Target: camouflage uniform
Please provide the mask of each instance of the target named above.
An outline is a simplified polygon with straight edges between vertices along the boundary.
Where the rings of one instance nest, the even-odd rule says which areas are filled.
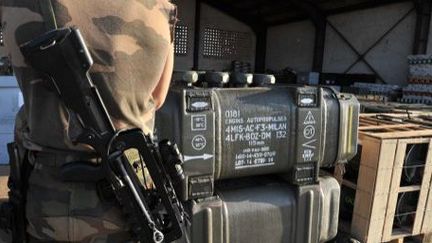
[[[45,16],[39,0],[2,0],[1,5],[2,22],[4,27],[5,45],[12,61],[13,68],[23,94],[25,103],[24,108],[17,117],[16,138],[24,147],[31,151],[31,160],[35,168],[29,180],[27,215],[29,223],[28,231],[32,238],[43,241],[88,242],[125,242],[129,237],[123,216],[114,202],[102,202],[99,198],[94,183],[65,183],[59,177],[59,166],[74,161],[97,161],[96,156],[87,148],[81,145],[72,145],[67,134],[73,131],[72,118],[59,99],[51,83],[41,78],[33,69],[26,65],[19,49],[20,45],[46,32],[47,28]],[[97,86],[112,118],[117,128],[139,127],[148,133],[152,131],[155,106],[153,96],[161,82],[166,82],[166,73],[172,72],[172,33],[176,19],[174,6],[167,0],[51,0],[57,27],[78,26],[85,38],[95,63],[91,70],[90,75]],[[157,94],[164,97],[164,91]]]

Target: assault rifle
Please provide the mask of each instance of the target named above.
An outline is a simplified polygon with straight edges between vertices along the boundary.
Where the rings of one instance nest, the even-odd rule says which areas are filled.
[[[179,181],[176,177],[183,175],[176,164],[182,159],[175,147],[164,141],[162,150],[171,154],[162,156],[158,145],[154,144],[151,138],[138,129],[116,131],[100,95],[97,89],[89,76],[88,72],[93,63],[92,59],[79,30],[75,28],[64,28],[51,31],[21,46],[21,50],[28,64],[51,79],[59,94],[62,101],[79,123],[80,133],[70,135],[73,142],[89,145],[102,157],[102,161],[97,167],[89,163],[70,163],[62,167],[62,177],[66,180],[78,181],[85,177],[90,178],[103,174],[104,179],[123,209],[127,215],[135,240],[143,242],[170,242],[183,237],[187,238],[186,227],[188,223],[188,216],[176,194],[172,181]],[[154,184],[154,189],[146,188],[142,185],[131,164],[123,153],[130,149],[137,150],[142,158]],[[169,157],[170,161],[162,160]]]

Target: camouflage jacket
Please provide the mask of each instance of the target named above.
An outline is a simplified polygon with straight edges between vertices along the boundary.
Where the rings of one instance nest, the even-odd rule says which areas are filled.
[[[112,118],[117,128],[139,127],[147,133],[152,132],[155,107],[152,94],[163,78],[165,70],[173,68],[169,64],[172,57],[172,38],[176,15],[176,7],[166,0],[51,0],[57,27],[75,26],[80,29],[87,43],[95,63],[91,70],[90,75],[97,86]],[[51,83],[43,79],[31,68],[26,64],[19,50],[20,45],[48,31],[46,20],[39,0],[1,0],[1,13],[4,30],[5,45],[12,62],[13,68],[23,94],[25,106],[24,111],[18,118],[27,120],[19,124],[27,124],[25,128],[18,129],[19,136],[24,140],[26,147],[35,150],[42,150],[48,148],[59,150],[80,150],[85,148],[72,145],[68,137],[72,124],[71,117],[61,102]]]

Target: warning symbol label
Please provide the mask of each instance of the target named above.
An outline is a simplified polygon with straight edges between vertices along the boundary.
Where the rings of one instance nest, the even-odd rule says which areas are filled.
[[[312,125],[316,124],[316,121],[311,111],[309,111],[305,119],[304,124],[307,125]]]

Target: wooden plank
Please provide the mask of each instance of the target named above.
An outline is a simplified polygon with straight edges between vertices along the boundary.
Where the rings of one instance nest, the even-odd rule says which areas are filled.
[[[392,235],[391,240],[395,240],[412,236],[412,234],[407,233],[406,230],[401,229],[397,229],[396,231],[395,229],[393,236]]]
[[[391,128],[404,128],[409,129],[416,128],[420,128],[421,126],[413,124],[394,124],[390,125],[373,125],[363,126],[359,127],[359,131],[369,131],[386,129]]]
[[[0,200],[4,199],[3,200],[8,198],[8,192],[9,190],[7,184],[9,173],[9,166],[0,166]]]
[[[423,236],[422,243],[432,243],[432,232],[430,233],[424,234]]]
[[[360,115],[360,118],[363,120],[374,121],[379,122],[383,121],[384,122],[396,122],[399,120],[392,120],[392,118],[399,119],[400,121],[401,117],[394,116],[393,117],[391,113],[374,113],[376,114],[371,114],[367,116]]]
[[[357,183],[356,187],[360,190],[370,193],[371,193],[375,191],[375,184],[377,177],[377,169],[375,168],[364,165],[361,164],[359,168],[359,174]]]
[[[353,218],[351,228],[351,234],[358,240],[363,243],[374,243],[381,242],[382,234],[382,230],[375,230],[371,233],[368,229],[370,228],[369,226],[370,220],[367,218],[363,218],[359,215],[353,214]],[[384,219],[383,219],[378,223],[382,224],[384,223]]]
[[[363,145],[359,171],[359,177],[357,185],[356,198],[354,205],[353,217],[352,226],[352,233],[365,242],[377,242],[381,241],[385,218],[385,213],[387,206],[388,196],[393,166],[394,157],[396,152],[397,144],[397,140],[379,140],[372,138],[366,138],[361,140]],[[367,223],[363,222],[365,218],[369,221]]]
[[[401,238],[393,240],[392,239],[391,243],[403,243],[404,242],[404,238]]]
[[[393,117],[391,113],[377,116],[375,115],[370,115],[367,117],[360,117],[360,124],[359,131],[362,133],[366,133],[372,136],[383,139],[388,138],[400,138],[415,137],[428,136],[432,134],[432,130],[430,126],[419,125],[418,121],[413,119],[407,120],[394,121],[382,119],[387,118],[391,119]]]
[[[418,203],[420,204],[418,204],[415,217],[414,222],[413,228],[412,235],[417,235],[421,233],[423,220],[424,218],[425,211],[424,206],[425,204],[421,202]],[[421,197],[420,198],[421,200]]]
[[[395,210],[397,205],[398,195],[402,172],[402,169],[404,162],[407,146],[407,144],[399,140],[397,147],[396,155],[394,161],[394,168],[391,181],[390,188],[390,193],[386,212],[384,228],[383,237],[382,241],[388,241],[392,240],[393,231],[393,225],[395,214]]]
[[[371,117],[365,118],[360,117],[360,121],[361,123],[378,124],[376,125],[381,124],[393,124],[396,122],[382,119],[378,119],[375,115],[375,117]]]
[[[357,239],[361,242],[366,243],[367,243],[369,220],[368,218],[364,218],[356,214],[353,214],[353,216],[351,226],[351,234]],[[376,237],[379,238],[381,237]]]
[[[421,137],[431,137],[432,135],[432,129],[425,129],[427,130],[407,131],[393,132],[375,133],[359,131],[360,134],[369,136],[382,139],[393,139],[402,138]]]
[[[416,185],[412,186],[408,186],[400,187],[398,193],[403,193],[410,192],[419,191],[421,190],[421,186],[419,185]]]
[[[415,242],[428,243],[432,243],[432,235],[428,234],[422,235],[415,235],[415,236],[408,234],[402,232],[404,231],[396,231],[397,234],[394,236],[393,237],[392,241],[388,241],[391,242],[400,242],[397,240],[405,240],[409,237],[410,239],[407,241],[402,241],[405,242]]]
[[[361,190],[357,190],[354,204],[352,226],[352,232],[357,238],[363,242],[367,242],[368,237],[370,234],[370,221],[372,206],[372,194]],[[365,139],[361,141],[363,145],[360,165],[366,165],[359,168],[359,173],[357,185],[367,184],[367,182],[372,181],[374,182],[376,178],[376,169],[372,174],[368,171],[364,171],[364,169],[371,168],[376,168],[378,167],[380,148],[381,146],[379,141],[375,139]]]
[[[360,164],[371,168],[378,168],[379,158],[380,154],[381,142],[379,139],[368,137],[360,137],[360,140],[362,144],[362,148],[361,159]],[[394,142],[394,148],[396,148],[396,141],[392,141]],[[386,141],[387,143],[392,142],[390,141]],[[359,177],[359,181],[361,179],[360,175]]]
[[[359,123],[359,127],[370,126],[377,126],[390,125],[392,124],[385,124],[378,122],[365,120],[361,120]]]
[[[360,114],[359,119],[361,122],[373,122],[374,120],[370,118],[375,118],[376,116],[377,115],[369,116],[365,116],[364,114]]]
[[[362,124],[379,125],[387,125],[404,124],[401,122],[387,120],[376,118],[369,118],[367,119],[362,119],[360,122],[361,126]]]
[[[427,233],[422,231],[423,223],[425,215],[425,211],[427,208],[427,202],[429,195],[429,190],[431,186],[432,172],[432,138],[429,142],[428,148],[428,152],[426,157],[425,166],[423,174],[423,178],[421,186],[419,199],[416,217],[415,219],[413,233],[416,234]],[[429,233],[431,232],[426,232]]]
[[[371,193],[360,190],[356,190],[356,194],[355,199],[353,213],[363,218],[371,220],[371,212],[373,204],[373,194]],[[368,228],[365,232],[369,232]],[[354,220],[352,224],[355,224]]]
[[[431,137],[425,137],[427,138],[421,137],[414,137],[412,138],[405,138],[403,139],[404,143],[409,144],[427,144],[425,143],[429,144],[431,140]]]
[[[380,152],[380,156],[378,164],[378,170],[385,169],[393,169],[394,167],[394,162],[396,158],[398,149],[398,140],[393,139],[389,139],[387,140],[382,140],[381,143]]]
[[[429,185],[428,189],[422,189],[424,190],[428,190],[426,202],[425,206],[425,210],[421,232],[421,233],[426,234],[428,234],[426,238],[430,239],[431,243],[432,243],[432,175],[430,175],[429,181]],[[429,145],[429,151],[428,153],[427,164],[429,168],[432,163],[432,141]],[[427,180],[425,177],[423,181]]]
[[[430,117],[432,116],[432,112],[415,112],[409,111],[411,112],[397,113],[364,113],[360,114],[360,118],[369,119],[367,118],[374,117],[387,116],[391,117],[400,118],[415,118],[424,116],[425,117]]]
[[[361,179],[359,176],[357,187],[360,190],[371,193],[375,195],[388,194],[393,170],[392,168],[380,168],[382,169],[372,168],[364,165],[360,165],[360,169],[363,173],[361,174],[364,175]]]
[[[422,233],[430,233],[431,235],[431,241],[432,239],[432,188],[430,188],[429,191],[426,207],[424,216],[422,229]],[[430,242],[432,243],[432,241]]]
[[[371,124],[382,125],[391,125],[398,124],[402,124],[404,123],[392,121],[380,119],[378,118],[369,118],[368,120],[364,120],[363,122],[367,122]]]
[[[418,130],[422,130],[423,128],[419,126],[400,126],[402,127],[388,128],[390,132],[391,131],[396,131],[394,132],[403,131],[407,131]]]

